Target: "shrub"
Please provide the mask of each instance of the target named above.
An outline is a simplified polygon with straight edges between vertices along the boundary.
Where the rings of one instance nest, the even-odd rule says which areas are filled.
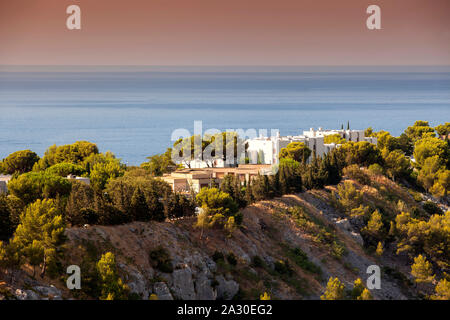
[[[235,255],[231,252],[227,255],[227,261],[230,265],[235,266],[237,265],[237,259]]]
[[[225,258],[222,252],[216,250],[213,254],[212,257],[213,261],[217,263],[217,262],[221,260],[224,261]]]
[[[264,261],[257,255],[252,258],[251,266],[257,268],[264,268],[265,266],[265,265]]]
[[[280,261],[276,261],[274,265],[275,271],[282,275],[286,275],[291,276],[293,273],[293,271],[289,264],[288,260],[278,260]]]
[[[423,209],[428,213],[431,215],[434,214],[440,214],[440,215],[444,214],[443,210],[435,203],[429,200],[423,203]]]
[[[172,261],[169,254],[166,249],[160,247],[156,249],[149,252],[149,259],[152,266],[165,273],[172,273],[173,271]]]
[[[370,172],[376,175],[383,175],[383,169],[379,164],[375,163],[375,164],[370,165],[368,169]]]
[[[345,168],[344,167],[343,173],[350,178],[364,185],[370,185],[370,177],[360,169],[358,165],[351,165]]]
[[[307,255],[299,248],[289,248],[288,250],[288,254],[291,259],[300,267],[304,270],[320,275],[322,272],[321,268],[309,260]]]

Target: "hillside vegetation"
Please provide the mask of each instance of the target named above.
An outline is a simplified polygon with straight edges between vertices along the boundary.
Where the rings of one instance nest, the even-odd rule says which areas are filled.
[[[84,142],[50,148],[42,159],[30,151],[15,153],[2,161],[1,171],[15,174],[8,186],[9,195],[0,195],[0,272],[0,299],[268,299],[449,299],[450,227],[449,196],[449,123],[432,129],[426,122],[418,121],[399,137],[392,137],[389,133],[366,130],[366,135],[377,135],[378,146],[365,142],[346,142],[322,158],[312,155],[310,163],[305,160],[312,152],[302,144],[289,145],[283,150],[279,168],[275,175],[258,177],[250,183],[242,185],[232,176],[226,176],[221,185],[204,188],[197,194],[185,195],[174,193],[157,175],[174,169],[166,154],[151,157],[141,168],[127,167],[111,153],[100,153],[94,143]],[[81,268],[81,289],[68,290],[66,268],[75,264]],[[381,272],[381,289],[367,288],[368,266],[379,265]],[[91,185],[65,179],[68,173],[91,178]],[[197,217],[194,212],[195,206],[202,207]]]

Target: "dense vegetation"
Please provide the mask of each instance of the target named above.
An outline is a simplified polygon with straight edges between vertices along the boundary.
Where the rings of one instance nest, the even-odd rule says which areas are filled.
[[[448,203],[448,191],[450,187],[450,122],[433,128],[426,121],[418,121],[397,138],[384,131],[375,132],[369,127],[365,135],[378,137],[378,146],[365,142],[346,142],[336,136],[327,137],[327,142],[341,145],[323,157],[318,157],[302,143],[292,143],[280,151],[280,165],[272,175],[263,175],[243,184],[232,175],[226,176],[220,185],[202,189],[197,195],[187,195],[172,192],[170,186],[157,177],[173,170],[178,166],[171,161],[172,148],[161,155],[153,156],[139,168],[126,166],[110,152],[100,154],[96,144],[82,141],[69,145],[50,147],[41,159],[30,150],[15,152],[0,162],[0,172],[14,175],[8,186],[9,195],[0,195],[0,250],[0,265],[4,267],[27,265],[41,268],[41,274],[48,272],[57,276],[60,256],[58,248],[64,241],[64,227],[69,226],[82,226],[86,224],[114,225],[137,221],[156,221],[193,216],[195,207],[201,207],[196,226],[202,229],[213,227],[223,229],[230,238],[243,220],[240,209],[254,202],[311,189],[322,189],[326,186],[337,185],[336,192],[330,192],[330,203],[353,221],[358,221],[366,250],[381,257],[386,249],[394,247],[396,254],[405,255],[411,262],[413,275],[418,281],[428,283],[435,281],[436,298],[449,296],[448,272],[450,267],[450,212],[444,213],[435,203],[439,201]],[[105,255],[98,263],[96,274],[103,284],[99,288],[99,296],[105,299],[124,298],[127,291],[114,271],[115,263],[113,255]],[[318,224],[300,208],[286,213],[305,231],[312,234],[338,257],[345,251],[325,226]],[[344,292],[338,279],[331,279],[322,299],[336,299],[340,298],[369,299],[370,293],[356,281],[354,292]],[[416,205],[407,204],[392,197],[390,191],[373,181],[383,176],[402,184],[416,201]],[[226,135],[216,135],[208,138],[202,146],[203,151],[212,143],[226,150]],[[343,177],[354,180],[360,185],[376,189],[377,196],[366,195],[352,183],[341,183]],[[91,178],[91,185],[66,179],[68,173]],[[195,137],[175,142],[174,148],[191,144]],[[424,202],[418,194],[424,192],[431,194],[435,201]],[[233,135],[232,143],[236,146],[238,137]]]

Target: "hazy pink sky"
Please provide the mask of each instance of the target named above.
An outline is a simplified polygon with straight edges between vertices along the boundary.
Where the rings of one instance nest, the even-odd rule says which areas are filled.
[[[0,64],[7,65],[234,65],[450,65],[450,0],[442,0],[226,0],[22,0],[0,0]],[[71,31],[66,29],[66,8],[72,4],[79,4],[82,10],[82,31]],[[366,28],[366,8],[371,4],[380,5],[382,12],[382,30],[371,31]]]

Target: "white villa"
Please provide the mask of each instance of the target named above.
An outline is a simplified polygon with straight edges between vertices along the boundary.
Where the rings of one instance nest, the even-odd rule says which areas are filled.
[[[279,160],[279,156],[281,149],[286,147],[291,142],[303,142],[311,151],[315,152],[317,156],[322,156],[340,145],[333,144],[324,144],[324,137],[330,135],[338,134],[348,141],[360,142],[358,141],[367,141],[376,145],[378,140],[374,137],[365,137],[364,130],[325,130],[321,128],[317,130],[311,127],[309,131],[303,131],[303,135],[293,136],[282,136],[278,135],[273,137],[265,137],[261,136],[257,138],[247,140],[248,148],[247,150],[251,163],[272,164],[278,164]]]
[[[327,144],[323,141],[326,136],[339,134],[343,138],[348,141],[358,142],[365,141],[377,145],[377,138],[373,137],[365,137],[364,130],[352,130],[348,129],[332,130],[325,130],[320,127],[316,130],[313,128],[307,131],[303,131],[303,135],[287,136],[281,136],[277,131],[277,135],[268,137],[264,136],[248,139],[244,142],[247,146],[247,155],[251,164],[256,164],[275,165],[279,163],[279,156],[281,149],[285,147],[292,142],[302,142],[314,153],[318,156],[322,156],[341,145],[335,143]],[[228,163],[220,159],[214,159],[209,161],[200,159],[195,159],[188,162],[181,162],[186,168],[197,169],[201,169],[213,167],[217,168],[234,167],[237,165]]]

